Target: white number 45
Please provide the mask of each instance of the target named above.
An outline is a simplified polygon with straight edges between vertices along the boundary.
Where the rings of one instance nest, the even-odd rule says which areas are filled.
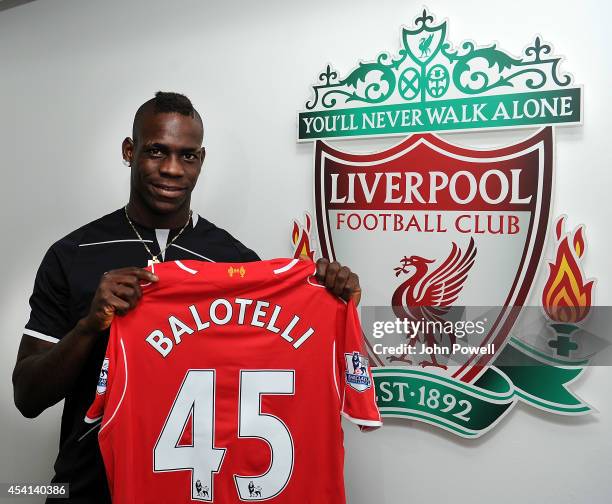
[[[214,446],[215,395],[215,370],[188,370],[154,448],[154,472],[179,471],[191,471],[191,496],[192,500],[213,501],[213,475],[220,471],[226,449]],[[233,475],[239,497],[243,500],[260,500],[269,499],[279,494],[286,486],[292,474],[294,457],[294,449],[292,437],[285,423],[279,417],[261,412],[261,395],[294,394],[294,370],[242,370],[240,376],[239,415],[238,438],[258,438],[267,442],[271,451],[271,461],[268,470],[260,475]],[[191,446],[178,446],[180,439],[190,415],[192,415],[192,436],[193,442]]]

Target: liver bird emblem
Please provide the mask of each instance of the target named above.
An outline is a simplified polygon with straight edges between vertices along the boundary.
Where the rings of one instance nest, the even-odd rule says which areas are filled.
[[[431,52],[430,47],[432,42],[433,36],[433,34],[431,34],[427,37],[422,37],[419,42],[419,50],[421,51],[420,58],[423,58],[430,55]]]
[[[415,255],[404,256],[399,267],[393,268],[397,277],[414,271],[394,292],[392,298],[392,308],[397,318],[418,321],[445,322],[444,316],[449,310],[460,294],[469,272],[475,261],[477,250],[472,237],[464,253],[453,241],[450,253],[444,261],[430,271],[430,265],[436,261]],[[408,344],[414,346],[418,340],[429,348],[434,348],[435,344],[443,345],[442,336],[448,337],[450,345],[455,344],[456,338],[452,332],[442,335],[426,328],[414,338],[408,338]],[[431,360],[418,362],[422,367],[433,366],[447,369],[446,365],[438,363],[434,353],[429,356]],[[401,361],[412,363],[404,356],[402,357],[389,357],[389,361]]]

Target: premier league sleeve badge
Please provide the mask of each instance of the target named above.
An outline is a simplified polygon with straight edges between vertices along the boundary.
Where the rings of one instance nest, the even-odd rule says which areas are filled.
[[[357,391],[362,392],[370,388],[371,386],[371,380],[368,371],[369,365],[368,358],[356,351],[354,352],[345,354],[346,376],[346,380],[347,384]]]

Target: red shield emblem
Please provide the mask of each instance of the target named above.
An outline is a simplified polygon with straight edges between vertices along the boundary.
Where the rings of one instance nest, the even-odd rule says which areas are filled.
[[[315,194],[319,243],[323,256],[349,265],[359,273],[364,291],[362,305],[392,307],[398,318],[423,316],[442,320],[453,306],[502,306],[471,345],[493,345],[494,352],[468,355],[454,366],[431,364],[435,371],[465,382],[474,382],[505,345],[520,308],[526,301],[540,261],[549,219],[553,165],[553,130],[548,126],[523,142],[501,148],[483,150],[461,147],[432,134],[412,135],[398,145],[383,151],[367,154],[344,152],[322,141],[317,142],[315,152]],[[373,363],[381,367],[393,362],[373,351],[375,340],[364,325]]]

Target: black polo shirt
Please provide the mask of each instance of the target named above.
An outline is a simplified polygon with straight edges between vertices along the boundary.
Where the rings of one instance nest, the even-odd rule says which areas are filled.
[[[56,343],[75,326],[79,319],[87,315],[95,291],[104,272],[128,266],[146,267],[150,257],[144,246],[127,221],[123,207],[74,231],[52,245],[44,257],[36,276],[33,292],[30,298],[31,314],[23,332],[29,336]],[[61,502],[73,503],[111,503],[97,436],[97,426],[83,434],[83,419],[95,395],[96,386],[108,339],[108,330],[97,341],[80,375],[66,397],[62,416],[59,453],[54,467],[55,471],[54,482],[68,482],[70,486],[70,499]],[[227,232],[194,213],[191,222],[175,242],[168,247],[163,257],[165,261],[191,259],[215,262],[243,262],[260,260],[257,254],[246,247]],[[156,254],[177,234],[179,230],[154,230],[133,223],[152,253]]]

